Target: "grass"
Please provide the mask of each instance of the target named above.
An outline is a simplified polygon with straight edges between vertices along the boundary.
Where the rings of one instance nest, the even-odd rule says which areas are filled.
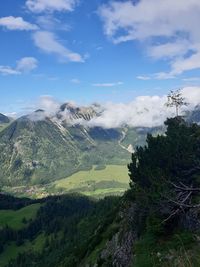
[[[41,252],[44,246],[45,242],[45,237],[44,233],[41,233],[41,234],[37,236],[38,237],[31,242],[30,241],[26,241],[23,245],[19,246],[16,245],[15,242],[11,242],[7,245],[6,245],[2,254],[0,254],[0,266],[2,267],[8,264],[8,263],[11,259],[15,259],[19,254],[20,253],[22,253],[26,251],[30,251]]]
[[[80,171],[66,178],[59,180],[55,181],[53,184],[55,190],[61,190],[64,192],[78,192],[90,196],[99,197],[107,195],[112,195],[121,194],[128,188],[129,184],[129,180],[127,166],[113,165],[108,165],[103,169],[97,170],[95,165],[91,170],[87,171]]]
[[[10,125],[10,123],[2,123],[4,124],[0,124],[0,132],[4,130],[4,129]]]
[[[23,228],[25,225],[22,221],[24,217],[27,220],[34,219],[39,208],[41,204],[37,203],[38,204],[33,204],[23,208],[15,211],[13,210],[0,210],[0,227],[7,225],[12,228],[17,230]]]
[[[7,193],[12,194],[18,197],[41,198],[45,197],[49,195],[53,195],[65,193],[79,193],[97,198],[101,198],[105,196],[114,195],[122,195],[127,188],[129,188],[129,181],[128,170],[126,165],[109,165],[105,166],[101,165],[95,165],[90,169],[77,172],[72,175],[67,177],[45,185],[26,186],[10,187],[3,187],[3,191]]]

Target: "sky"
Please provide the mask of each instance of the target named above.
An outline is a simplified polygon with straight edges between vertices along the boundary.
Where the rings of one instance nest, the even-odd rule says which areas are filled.
[[[0,2],[0,112],[8,114],[20,114],[30,111],[36,107],[42,98],[54,98],[58,102],[74,101],[80,104],[85,105],[93,102],[110,103],[116,107],[129,105],[138,101],[139,97],[143,96],[147,97],[143,102],[150,98],[151,106],[155,104],[155,97],[162,99],[168,92],[179,88],[186,89],[188,97],[195,90],[194,96],[200,94],[200,0],[194,0],[135,0],[130,1],[122,0],[86,0],[8,0]]]

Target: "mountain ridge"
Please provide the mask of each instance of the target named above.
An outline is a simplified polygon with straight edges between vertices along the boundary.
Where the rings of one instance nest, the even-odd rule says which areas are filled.
[[[114,128],[108,129],[98,126],[89,126],[88,122],[101,115],[102,107],[96,104],[88,107],[78,107],[70,103],[65,103],[57,110],[56,115],[48,114],[44,109],[39,109],[32,113],[21,117],[9,123],[0,133],[0,166],[1,170],[0,177],[0,184],[13,186],[27,184],[33,185],[36,184],[45,184],[71,175],[77,171],[91,169],[93,165],[124,164],[130,159],[131,154],[138,145],[144,145],[147,133],[151,133],[156,135],[164,131],[163,127],[148,128],[146,127],[131,127],[125,126],[121,128]],[[197,121],[200,117],[200,107],[196,106],[194,110],[187,114],[188,121]]]

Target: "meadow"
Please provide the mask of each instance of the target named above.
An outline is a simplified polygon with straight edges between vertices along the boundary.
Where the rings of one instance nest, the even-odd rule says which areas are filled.
[[[119,195],[123,193],[129,186],[129,179],[127,166],[115,165],[107,165],[104,169],[100,169],[95,165],[91,170],[85,171],[80,171],[70,176],[60,180],[55,181],[52,185],[53,185],[55,191],[62,191],[66,193],[69,192],[69,193],[76,192],[81,193],[85,195],[99,198],[108,195]]]
[[[0,210],[0,227],[3,227],[7,225],[7,226],[12,228],[18,230],[24,227],[25,225],[26,224],[22,221],[28,221],[32,219],[33,220],[36,216],[36,214],[41,204],[37,203],[38,204],[33,204],[20,209],[15,211],[13,210]]]

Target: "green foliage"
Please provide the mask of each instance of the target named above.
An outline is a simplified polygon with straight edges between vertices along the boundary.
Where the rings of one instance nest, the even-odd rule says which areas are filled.
[[[0,132],[0,166],[1,170],[0,177],[0,182],[5,186],[11,186],[45,184],[61,178],[69,176],[81,170],[89,170],[95,165],[104,166],[108,164],[123,164],[125,165],[130,156],[128,152],[120,147],[118,142],[121,135],[121,129],[112,129],[108,130],[101,128],[85,128],[79,125],[74,126],[64,125],[60,128],[56,123],[48,119],[42,121],[32,120],[27,116],[24,116],[11,123],[7,128]]]
[[[182,187],[189,188],[193,187],[198,188],[200,185],[200,149],[200,127],[195,124],[188,125],[180,116],[172,119],[168,119],[165,124],[168,128],[164,136],[153,137],[150,133],[147,137],[147,145],[144,147],[138,147],[132,157],[132,162],[128,165],[131,182],[131,191],[127,197],[132,198],[137,204],[140,209],[138,216],[139,227],[136,225],[140,238],[134,248],[135,258],[133,267],[170,266],[192,266],[195,256],[190,254],[190,249],[197,244],[194,237],[194,233],[184,227],[185,215],[190,222],[190,230],[194,218],[190,217],[188,212],[190,205],[195,205],[199,195],[199,191],[188,194],[187,189],[183,192],[176,188]],[[190,201],[186,203],[186,208],[182,202],[188,200],[191,195]]]
[[[20,229],[24,227],[24,218],[27,222],[27,220],[34,219],[39,208],[40,208],[40,204],[39,203],[37,204],[33,204],[15,211],[13,210],[0,210],[0,227],[8,226],[14,229]]]
[[[130,177],[132,182],[132,187],[145,192],[151,201],[155,200],[157,202],[164,190],[166,192],[169,187],[169,182],[182,182],[187,184],[196,183],[195,177],[200,174],[198,167],[200,160],[199,146],[200,142],[200,127],[194,124],[189,126],[180,118],[173,119],[169,119],[166,123],[168,128],[165,136],[160,136],[154,137],[148,134],[147,141],[147,146],[138,148],[132,158],[132,162],[129,166]]]
[[[36,215],[31,220],[27,218],[25,226],[21,220],[23,228],[19,229],[13,228],[13,224],[0,229],[0,245],[4,248],[0,255],[0,262],[1,266],[9,266],[32,267],[30,266],[44,267],[77,266],[86,255],[90,255],[99,244],[105,244],[105,240],[110,237],[117,230],[117,226],[112,224],[119,206],[119,198],[113,197],[106,198],[97,202],[82,196],[76,195],[70,195],[66,196],[50,197],[42,201],[43,203],[38,210]],[[31,205],[23,209],[31,209],[35,207]],[[26,216],[26,212],[24,212],[22,220]],[[24,210],[20,209],[16,212],[21,212]],[[10,213],[15,211],[6,211]]]

